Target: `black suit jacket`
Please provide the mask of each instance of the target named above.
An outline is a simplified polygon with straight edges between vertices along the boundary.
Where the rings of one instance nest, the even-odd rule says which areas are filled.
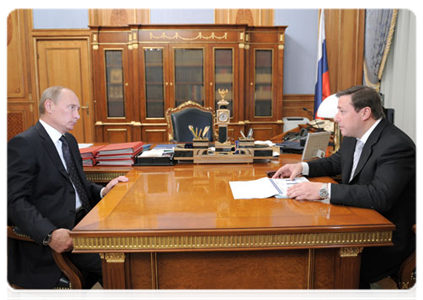
[[[362,255],[362,278],[367,282],[374,282],[393,273],[404,260],[415,248],[415,241],[412,226],[416,221],[416,174],[415,145],[409,137],[394,125],[383,119],[370,135],[363,149],[353,179],[349,182],[352,167],[356,138],[344,137],[340,151],[329,157],[309,162],[309,176],[325,176],[342,175],[342,184],[331,184],[331,204],[336,204],[375,209],[397,226],[393,234],[394,247],[365,248]]]
[[[42,246],[42,241],[49,233],[58,228],[72,229],[75,224],[75,191],[55,146],[42,125],[38,122],[37,124],[10,140],[8,144],[8,223],[17,226],[21,231],[35,240],[37,244],[8,239],[8,278],[9,282],[25,288],[52,288],[57,282],[61,274],[52,257],[50,247]],[[100,200],[100,191],[102,186],[92,183],[87,180],[82,167],[82,161],[76,140],[72,135],[67,133],[70,150],[75,161],[76,167],[92,207]]]

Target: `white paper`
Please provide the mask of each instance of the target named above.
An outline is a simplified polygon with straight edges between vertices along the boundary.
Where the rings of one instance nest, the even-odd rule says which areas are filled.
[[[296,184],[302,182],[308,182],[308,179],[304,177],[298,177],[291,181],[288,179],[273,179],[266,177],[264,177],[259,179],[250,181],[233,181],[229,182],[234,199],[246,199],[267,198],[275,196],[278,198],[287,198],[286,194],[287,190],[291,185]]]
[[[93,143],[79,143],[78,145],[79,149],[86,148],[93,146]]]

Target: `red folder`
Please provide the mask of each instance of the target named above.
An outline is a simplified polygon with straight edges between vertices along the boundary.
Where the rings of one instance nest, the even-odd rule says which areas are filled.
[[[114,155],[118,154],[121,155],[126,154],[130,154],[134,155],[142,150],[143,146],[143,142],[141,141],[137,141],[139,142],[118,143],[110,144],[101,148],[99,152],[98,153],[98,157],[100,157],[104,155]]]
[[[96,156],[98,152],[101,148],[106,147],[103,145],[99,145],[101,146],[94,146],[83,148],[78,149],[80,150],[81,156],[83,159],[87,158],[91,158]]]

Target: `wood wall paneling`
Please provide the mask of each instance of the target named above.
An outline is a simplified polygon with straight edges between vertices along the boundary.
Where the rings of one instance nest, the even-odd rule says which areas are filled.
[[[311,120],[315,118],[310,113],[302,109],[304,108],[312,112],[314,111],[314,94],[291,94],[289,95],[284,95],[283,102],[283,117],[305,117]]]
[[[362,84],[364,41],[365,10],[361,9],[345,9],[341,10],[333,9],[325,10],[325,23],[328,63],[330,82],[331,93],[346,89],[354,85],[358,85]]]
[[[149,9],[89,9],[89,26],[126,26],[130,24],[150,24],[150,14]]]
[[[7,19],[7,106],[7,121],[8,129],[7,140],[9,140],[14,136],[30,127],[34,122],[34,110],[36,110],[36,103],[34,103],[32,93],[32,81],[30,58],[31,57],[28,37],[29,33],[32,28],[32,10],[19,10],[11,11]]]
[[[246,24],[250,26],[274,26],[274,9],[215,9],[215,24]]]

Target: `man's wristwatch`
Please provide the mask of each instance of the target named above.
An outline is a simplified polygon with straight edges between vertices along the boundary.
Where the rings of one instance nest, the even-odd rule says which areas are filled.
[[[42,242],[44,246],[48,246],[49,242],[50,243],[52,235],[52,233],[48,234],[44,239],[43,242]]]
[[[326,183],[324,183],[319,191],[319,195],[321,199],[327,199],[329,197],[328,184]]]

